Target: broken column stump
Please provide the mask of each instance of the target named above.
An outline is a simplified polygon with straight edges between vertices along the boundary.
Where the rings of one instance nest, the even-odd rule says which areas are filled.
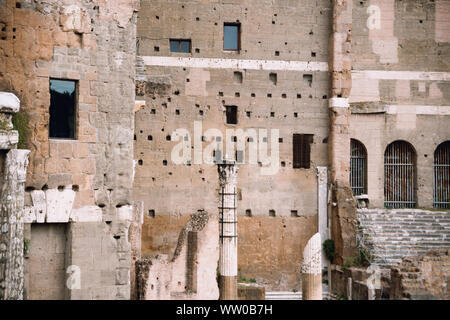
[[[301,267],[302,277],[302,300],[322,300],[322,273],[321,250],[321,238],[320,233],[316,233],[308,242],[304,250],[303,255],[303,259]]]

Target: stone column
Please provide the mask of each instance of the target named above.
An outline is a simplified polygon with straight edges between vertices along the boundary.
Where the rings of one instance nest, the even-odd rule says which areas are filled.
[[[330,57],[331,87],[331,97],[329,101],[330,131],[330,136],[328,145],[329,149],[330,177],[332,196],[332,205],[330,210],[331,238],[335,241],[336,255],[335,263],[342,264],[345,257],[352,256],[356,248],[355,236],[357,227],[356,212],[356,204],[349,183],[350,161],[350,145],[349,124],[351,112],[349,106],[349,98],[352,85],[351,67],[351,58],[352,0],[333,0],[333,13],[332,30],[330,43],[331,51]]]
[[[24,238],[23,233],[23,217],[24,195],[29,150],[23,150],[13,149],[6,154],[6,158],[4,162],[0,201],[0,226],[1,230],[0,235],[0,299],[11,300],[19,300],[23,299],[23,286],[24,282],[23,267]]]
[[[302,277],[302,300],[322,300],[322,278],[321,245],[321,238],[320,233],[316,233],[308,242],[303,252],[303,259],[301,267]]]
[[[237,183],[237,176],[238,168],[234,161],[224,161],[218,165],[220,189],[219,195],[220,199],[219,216],[220,240],[220,247],[219,268],[220,276],[219,278],[220,300],[237,300],[237,224],[236,205]]]
[[[328,212],[327,214],[328,206],[328,195],[327,180],[328,182],[327,176],[328,172],[327,167],[322,167],[317,167],[318,187],[318,227],[322,242],[329,238],[328,225]],[[328,261],[325,256],[322,249],[322,261],[324,266],[328,265]]]

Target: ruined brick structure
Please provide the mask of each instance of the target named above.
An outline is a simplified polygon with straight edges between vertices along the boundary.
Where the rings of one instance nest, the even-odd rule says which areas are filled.
[[[128,233],[132,210],[131,194],[133,170],[134,82],[136,13],[139,1],[0,1],[0,90],[15,93],[21,102],[21,112],[28,127],[25,144],[30,150],[25,192],[24,237],[29,248],[25,256],[25,299],[130,299],[130,248]],[[74,80],[76,84],[76,106],[75,135],[74,139],[59,139],[49,138],[50,79]]]

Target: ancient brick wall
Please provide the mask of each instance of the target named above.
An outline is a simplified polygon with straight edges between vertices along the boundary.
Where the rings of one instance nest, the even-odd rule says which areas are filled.
[[[443,251],[431,251],[426,254],[418,256],[404,258],[402,262],[397,266],[391,269],[391,282],[390,299],[396,299],[427,300],[450,300],[449,284],[450,282],[450,259],[449,250]]]
[[[410,1],[378,0],[353,1],[352,58],[353,69],[352,74],[353,84],[350,97],[352,112],[350,123],[350,137],[360,141],[365,145],[368,155],[368,186],[369,206],[375,208],[384,207],[384,153],[388,144],[396,140],[403,140],[411,143],[416,153],[417,180],[416,184],[417,208],[433,208],[433,172],[434,152],[439,144],[450,139],[448,128],[450,112],[450,42],[447,36],[450,32],[448,24],[450,1],[444,0],[433,1],[421,0]]]
[[[76,266],[80,268],[81,286],[67,290],[65,297],[74,299],[115,298],[129,298],[130,247],[128,240],[128,228],[131,216],[131,191],[133,170],[132,143],[134,120],[134,93],[135,33],[137,1],[0,1],[0,23],[1,29],[0,52],[0,88],[16,93],[22,103],[22,109],[29,127],[29,133],[26,144],[31,150],[26,186],[26,208],[25,223],[69,223],[66,236],[70,239],[65,268]],[[50,102],[49,79],[75,80],[77,84],[76,136],[73,140],[49,138],[49,106]],[[33,243],[32,235],[25,235]]]
[[[138,70],[134,157],[137,161],[134,194],[135,199],[144,201],[143,256],[173,252],[177,236],[189,213],[201,209],[218,213],[218,185],[217,166],[195,163],[193,151],[191,163],[176,165],[171,160],[172,149],[179,143],[169,138],[176,128],[186,128],[194,140],[194,121],[202,121],[202,136],[206,130],[214,128],[221,131],[225,140],[225,129],[264,128],[268,130],[269,155],[272,135],[270,129],[279,129],[279,159],[276,164],[278,171],[273,175],[265,175],[260,172],[269,165],[248,164],[249,149],[247,143],[245,164],[239,165],[238,190],[239,266],[247,278],[255,278],[267,285],[267,289],[286,290],[299,289],[299,267],[302,249],[311,235],[317,231],[317,166],[327,166],[328,108],[329,83],[328,64],[331,9],[329,1],[248,1],[223,2],[185,1],[142,1],[138,19]],[[314,134],[311,145],[311,165],[309,169],[293,169],[293,133]],[[223,50],[223,23],[241,23],[241,48],[240,52]],[[191,39],[191,53],[170,52],[169,39]],[[226,125],[225,106],[238,106],[238,125]],[[204,150],[211,142],[201,140],[200,145]]]

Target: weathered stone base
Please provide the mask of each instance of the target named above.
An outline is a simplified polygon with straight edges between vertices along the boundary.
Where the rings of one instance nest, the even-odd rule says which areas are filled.
[[[322,300],[322,279],[321,274],[316,275],[312,274],[302,274],[302,294],[303,292],[302,299],[305,300]]]
[[[220,276],[219,279],[220,296],[219,297],[220,300],[237,300],[237,276]]]

